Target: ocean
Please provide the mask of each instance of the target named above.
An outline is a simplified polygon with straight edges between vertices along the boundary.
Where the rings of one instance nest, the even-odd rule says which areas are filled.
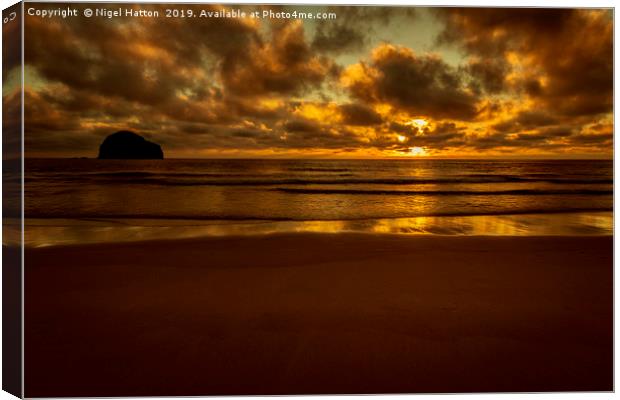
[[[234,235],[300,231],[462,235],[608,235],[613,233],[613,162],[609,160],[544,160],[540,161],[403,159],[389,160],[203,160],[189,159],[145,160],[45,159],[26,159],[25,184],[26,244],[34,246],[80,243],[181,238],[217,235]]]

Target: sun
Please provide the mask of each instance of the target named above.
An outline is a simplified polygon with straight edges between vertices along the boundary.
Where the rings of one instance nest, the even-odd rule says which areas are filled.
[[[427,155],[425,148],[421,147],[413,147],[409,149],[409,154],[412,156],[423,156]]]
[[[398,135],[397,138],[399,142],[403,143],[407,139],[406,136],[400,135]]]

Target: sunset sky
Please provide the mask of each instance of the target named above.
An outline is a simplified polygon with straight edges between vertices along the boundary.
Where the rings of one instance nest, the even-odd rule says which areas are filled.
[[[288,11],[335,11],[337,20],[210,19],[136,18],[25,18],[25,113],[26,151],[28,157],[94,157],[103,138],[120,129],[130,129],[162,145],[166,157],[612,157],[613,128],[613,66],[612,47],[613,15],[611,10],[357,7],[316,7],[288,6]],[[2,90],[8,105],[17,92],[10,85]],[[59,4],[27,4],[40,9],[55,9]],[[145,9],[164,11],[165,5],[141,5]],[[216,9],[220,6],[182,6],[196,10]],[[249,11],[260,10],[261,6],[226,7]],[[97,4],[104,9],[128,6]],[[283,7],[264,6],[276,11]]]

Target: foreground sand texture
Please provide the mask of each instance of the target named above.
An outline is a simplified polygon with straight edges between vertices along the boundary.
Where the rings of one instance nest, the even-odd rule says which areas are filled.
[[[252,237],[57,247],[26,250],[25,396],[103,396],[245,394],[531,391],[612,391],[612,237],[422,237],[352,234],[285,234]]]

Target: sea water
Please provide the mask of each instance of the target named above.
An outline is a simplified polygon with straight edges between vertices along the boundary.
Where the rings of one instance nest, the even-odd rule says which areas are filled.
[[[316,232],[357,232],[464,235],[607,235],[613,232],[613,162],[608,160],[471,160],[403,159],[381,160],[226,160],[167,159],[163,160],[26,159],[25,190],[26,243],[35,246],[67,243],[98,242],[309,231]]]

